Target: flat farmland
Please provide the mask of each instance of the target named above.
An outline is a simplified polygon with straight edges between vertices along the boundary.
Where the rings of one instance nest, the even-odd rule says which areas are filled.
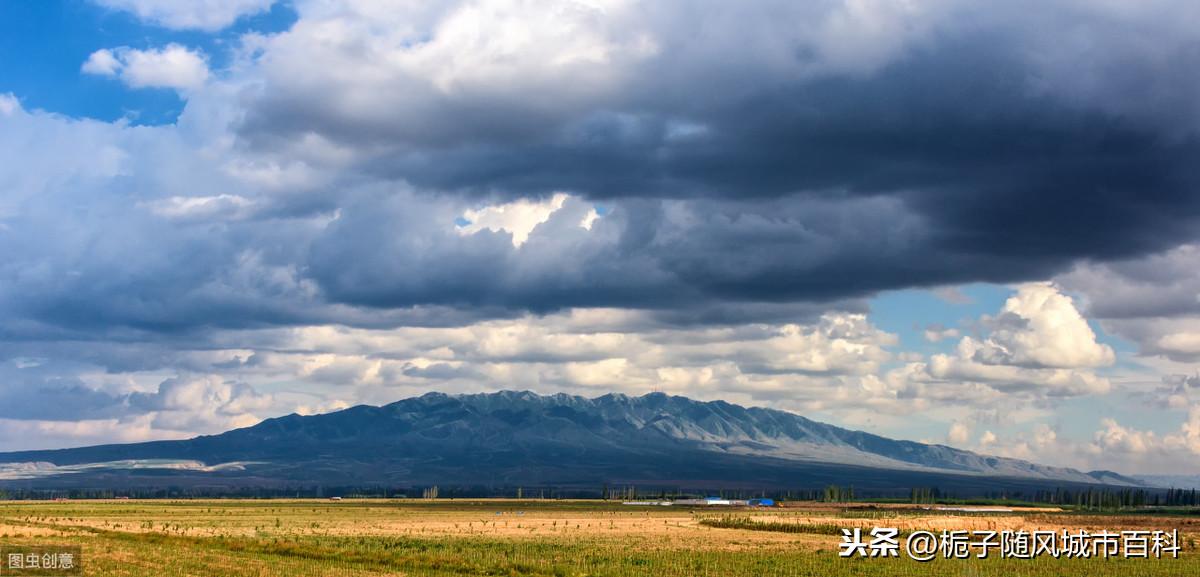
[[[50,502],[0,501],[0,545],[79,545],[86,576],[350,576],[363,575],[652,576],[948,575],[1087,575],[1091,577],[1138,575],[1200,575],[1200,558],[1194,546],[1200,535],[1200,516],[1178,512],[1090,514],[1052,509],[1030,509],[1007,512],[958,512],[915,507],[804,503],[769,509],[721,510],[699,507],[632,507],[604,501],[427,500],[135,500]],[[839,558],[840,528],[896,527],[900,532],[958,530],[1177,530],[1183,548],[1178,558],[1156,559],[998,559],[936,559],[923,563],[904,558]]]

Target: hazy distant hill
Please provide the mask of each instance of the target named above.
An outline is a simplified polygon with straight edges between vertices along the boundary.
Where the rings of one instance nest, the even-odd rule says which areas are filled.
[[[379,407],[360,406],[316,416],[289,415],[217,435],[182,440],[0,454],[0,483],[30,487],[163,485],[252,486],[387,484],[394,485],[595,486],[608,483],[695,487],[800,488],[839,482],[872,491],[936,485],[964,493],[1089,483],[1138,485],[1139,481],[1106,471],[1089,473],[880,436],[819,423],[791,413],[761,408],[746,408],[721,401],[703,402],[656,393],[639,397],[611,394],[595,398],[505,391],[497,393],[454,396],[432,393]]]
[[[1137,475],[1135,478],[1150,486],[1162,488],[1189,489],[1200,489],[1200,475]]]

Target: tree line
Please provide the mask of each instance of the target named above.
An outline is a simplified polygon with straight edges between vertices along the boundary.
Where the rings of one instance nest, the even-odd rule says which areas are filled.
[[[1152,489],[1131,487],[1117,488],[1106,488],[1092,487],[1072,490],[1059,487],[1053,490],[1040,490],[1029,493],[1022,492],[1014,493],[1003,492],[987,494],[982,499],[1000,502],[1013,501],[1021,501],[1074,507],[1087,510],[1105,510],[1154,506],[1193,506],[1200,505],[1200,493],[1195,489]],[[950,500],[946,493],[937,487],[915,487],[910,490],[910,503],[927,504]]]
[[[903,501],[898,490],[888,493],[857,494],[853,485],[830,484],[821,489],[778,490],[722,489],[698,490],[643,488],[630,485],[604,486],[598,490],[584,487],[439,487],[435,485],[410,487],[355,486],[262,487],[178,487],[111,489],[54,489],[14,488],[0,489],[0,499],[110,499],[126,497],[136,499],[179,499],[216,497],[239,498],[319,498],[331,497],[386,498],[422,497],[428,499],[498,497],[546,499],[579,498],[599,498],[609,500],[672,499],[711,496],[733,499],[745,499],[767,497],[782,501],[808,501],[841,502],[876,500]],[[1120,487],[1083,487],[1045,489],[1029,491],[999,491],[962,493],[935,486],[908,488],[908,502],[917,504],[946,503],[1037,503],[1093,510],[1164,506],[1200,506],[1200,493],[1197,489]]]

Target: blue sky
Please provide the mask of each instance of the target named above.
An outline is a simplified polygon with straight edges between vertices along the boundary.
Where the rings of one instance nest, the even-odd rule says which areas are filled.
[[[101,47],[126,46],[143,49],[178,43],[203,51],[209,58],[210,67],[220,68],[228,64],[231,43],[247,32],[270,33],[285,29],[295,21],[295,14],[286,2],[275,3],[267,13],[245,15],[233,25],[214,33],[192,30],[174,30],[142,22],[130,13],[108,9],[84,0],[4,2],[0,7],[0,90],[18,95],[24,106],[71,116],[111,121],[126,119],[132,124],[173,124],[183,108],[185,102],[170,88],[131,90],[110,79],[80,73],[80,66],[92,52]]]
[[[1200,11],[1182,1],[1175,9],[1057,3],[894,6],[859,2],[728,4],[688,12],[654,2],[555,2],[536,7],[497,0],[400,5],[330,0],[212,0],[204,5],[153,0],[64,0],[0,5],[0,253],[0,451],[191,436],[292,412],[316,412],[436,391],[455,393],[509,388],[588,395],[655,391],[779,408],[888,435],[1082,468],[1191,473],[1200,451],[1200,205],[1192,160],[1200,151],[1193,82]]]
[[[993,313],[1001,307],[1012,291],[1002,286],[982,284],[975,284],[956,288],[957,293],[965,297],[962,301],[949,300],[928,289],[908,289],[884,293],[871,300],[872,317],[877,326],[901,336],[901,347],[912,350],[940,351],[945,349],[944,344],[928,342],[923,335],[926,327],[937,324],[950,328],[974,321],[982,315]]]

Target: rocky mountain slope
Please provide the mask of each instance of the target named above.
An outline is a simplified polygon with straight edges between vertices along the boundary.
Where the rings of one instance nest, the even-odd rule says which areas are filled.
[[[193,439],[0,454],[0,482],[45,486],[164,483],[245,485],[356,484],[526,485],[595,486],[605,483],[793,488],[839,483],[879,489],[935,485],[983,491],[1008,487],[1095,483],[1138,485],[1139,481],[1109,472],[1084,472],[875,435],[824,424],[787,412],[762,408],[747,408],[721,401],[704,402],[656,393],[634,398],[616,393],[595,398],[506,391],[495,393],[452,396],[433,392],[380,407],[358,406],[323,415],[274,417],[251,427]]]

